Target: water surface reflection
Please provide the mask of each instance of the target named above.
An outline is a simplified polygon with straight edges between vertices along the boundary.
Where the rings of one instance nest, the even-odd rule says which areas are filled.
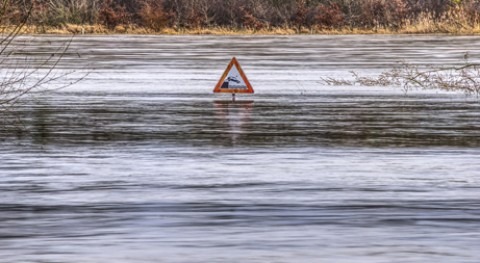
[[[6,122],[14,123],[16,119],[21,119],[20,137],[44,144],[55,143],[71,143],[76,144],[105,142],[146,141],[158,141],[174,145],[226,145],[249,146],[253,145],[300,146],[323,145],[354,146],[407,146],[412,147],[425,146],[476,147],[480,145],[480,130],[479,105],[476,100],[466,101],[462,98],[445,100],[443,96],[414,95],[399,97],[395,95],[376,98],[360,95],[318,95],[306,97],[300,96],[286,98],[267,95],[254,97],[255,101],[238,101],[234,102],[214,100],[208,95],[199,95],[193,100],[181,95],[160,95],[152,99],[152,95],[138,96],[133,99],[127,99],[121,94],[101,98],[94,96],[67,93],[45,98],[20,107],[8,116],[12,118]],[[19,134],[3,128],[3,137],[14,137]]]
[[[219,135],[229,135],[231,139],[231,143],[235,145],[240,136],[244,135],[251,119],[252,112],[254,109],[254,101],[240,100],[235,101],[223,100],[215,100],[214,105],[219,121],[226,124],[228,128],[224,130],[219,132]]]

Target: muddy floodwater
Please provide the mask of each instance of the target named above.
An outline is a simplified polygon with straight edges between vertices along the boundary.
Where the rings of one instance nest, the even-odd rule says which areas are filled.
[[[480,262],[480,98],[459,93],[417,90],[405,91],[398,87],[327,86],[321,80],[326,77],[351,78],[350,70],[368,76],[387,70],[401,60],[420,65],[454,66],[462,63],[465,53],[472,64],[480,61],[480,38],[440,36],[293,36],[218,37],[213,36],[77,36],[57,68],[58,72],[75,72],[63,78],[70,81],[83,76],[83,81],[66,88],[29,97],[11,110],[2,112],[0,136],[0,262],[183,262],[329,262],[351,263],[432,262],[445,263]],[[255,95],[239,95],[233,104],[229,95],[213,95],[212,90],[232,56],[237,57],[256,91]],[[41,58],[69,41],[71,37],[36,36],[18,38],[14,43],[18,48],[2,65],[2,70],[17,66],[25,55]]]

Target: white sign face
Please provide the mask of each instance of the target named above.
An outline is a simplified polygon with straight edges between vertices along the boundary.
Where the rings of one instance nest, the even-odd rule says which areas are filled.
[[[237,69],[236,65],[233,65],[227,76],[224,81],[221,88],[241,89],[247,89],[247,86],[244,80],[240,74],[238,69]]]

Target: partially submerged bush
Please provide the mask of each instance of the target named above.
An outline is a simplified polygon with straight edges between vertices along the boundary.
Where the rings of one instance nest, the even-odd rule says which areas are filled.
[[[19,41],[18,36],[22,29],[28,22],[33,12],[34,4],[27,7],[28,11],[20,18],[20,22],[7,32],[4,28],[0,33],[0,110],[7,110],[18,102],[22,98],[35,91],[50,90],[52,87],[59,88],[73,84],[72,82],[63,83],[63,78],[72,73],[64,71],[60,72],[56,71],[57,66],[64,57],[71,43],[72,39],[59,46],[41,54],[32,55],[28,48],[28,40]],[[8,0],[4,0],[0,5],[0,20],[6,15],[6,11],[12,3]],[[80,81],[82,78],[72,81],[75,82]]]
[[[400,63],[392,69],[384,72],[375,77],[369,77],[361,76],[357,73],[352,71],[353,80],[338,79],[332,78],[322,78],[322,81],[328,85],[351,85],[374,86],[400,86],[406,92],[413,88],[428,89],[435,89],[449,91],[457,91],[478,96],[480,96],[480,65],[468,62],[466,58],[462,66],[442,67],[430,66],[426,67],[422,67],[404,62]],[[467,53],[464,57],[468,57]]]
[[[71,40],[66,44],[57,48],[44,56],[36,57],[29,56],[29,52],[22,50],[22,47],[14,45],[11,39],[17,37],[13,35],[2,40],[8,43],[2,42],[2,49],[0,53],[0,63],[2,66],[0,69],[0,110],[14,106],[22,98],[34,92],[51,90],[52,88],[59,89],[73,84],[73,82],[64,82],[63,79],[68,75],[74,73],[65,71],[59,72],[55,71],[56,67],[64,57],[69,47]],[[74,81],[78,82],[81,78]]]

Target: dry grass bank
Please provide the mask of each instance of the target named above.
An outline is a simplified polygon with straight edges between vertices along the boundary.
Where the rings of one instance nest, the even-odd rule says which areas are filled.
[[[406,20],[400,25],[393,24],[383,25],[378,24],[374,26],[324,26],[319,25],[309,26],[269,26],[255,28],[246,26],[236,27],[229,26],[181,27],[151,27],[141,26],[132,23],[128,24],[118,24],[114,26],[107,26],[103,24],[79,24],[65,23],[58,26],[51,26],[30,24],[22,27],[20,33],[25,34],[140,34],[163,35],[286,35],[309,34],[340,35],[338,34],[444,34],[467,35],[476,35],[480,34],[480,19],[473,21],[462,16],[460,11],[447,13],[443,17],[439,18],[427,13],[420,14],[413,20]],[[1,32],[6,33],[16,30],[16,26],[0,26]]]
[[[386,28],[382,27],[370,28],[352,28],[348,27],[338,28],[323,28],[319,27],[311,28],[307,28],[303,27],[299,28],[275,27],[259,29],[218,27],[196,28],[164,28],[160,30],[155,30],[134,25],[118,25],[113,28],[108,28],[102,25],[85,25],[67,24],[60,27],[44,26],[37,26],[31,25],[23,27],[20,32],[22,34],[123,34],[156,35],[302,35],[316,35],[334,35],[357,34],[442,34],[465,35],[480,35],[480,25],[468,26],[446,22],[442,23],[431,23],[427,21],[421,21],[421,23],[409,24],[401,28]],[[15,27],[3,27],[3,33],[9,33]]]
[[[420,33],[476,34],[480,34],[480,0],[427,0],[423,1],[399,0],[286,0],[279,1],[265,0],[238,0],[232,1],[210,0],[108,0],[102,1],[96,0],[41,1],[5,0],[0,3],[0,23],[7,25],[32,24],[24,29],[23,33],[72,34],[167,34],[212,34],[216,35],[239,34],[271,34],[280,35],[303,34],[396,34],[400,33],[411,34]]]

